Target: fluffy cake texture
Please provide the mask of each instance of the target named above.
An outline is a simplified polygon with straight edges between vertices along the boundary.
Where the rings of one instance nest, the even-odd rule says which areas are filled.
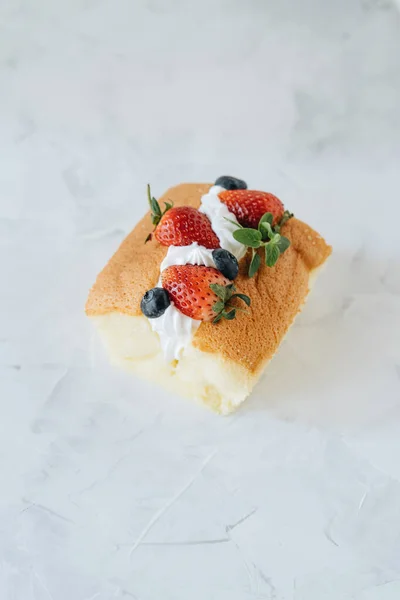
[[[237,291],[251,297],[251,305],[247,315],[239,312],[233,321],[220,321],[217,325],[202,322],[193,338],[192,345],[185,349],[179,361],[169,364],[164,359],[157,333],[153,332],[146,317],[141,313],[140,302],[145,292],[158,283],[160,265],[167,252],[167,247],[161,246],[155,239],[146,244],[145,239],[152,229],[151,216],[148,212],[126,238],[100,274],[90,292],[86,306],[86,313],[96,324],[113,362],[129,368],[145,378],[152,380],[179,394],[200,400],[218,412],[225,413],[232,411],[248,396],[265,366],[273,356],[296,315],[301,309],[309,291],[311,280],[331,253],[331,247],[309,226],[293,217],[283,227],[282,232],[292,243],[272,269],[263,265],[252,279],[247,276],[249,253],[240,261],[240,271],[235,283]],[[212,184],[182,184],[168,190],[159,201],[173,201],[174,206],[200,207],[201,198],[210,188]]]

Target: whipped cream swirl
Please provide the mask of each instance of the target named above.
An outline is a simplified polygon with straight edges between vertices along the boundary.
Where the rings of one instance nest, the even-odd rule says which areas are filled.
[[[232,235],[235,230],[240,227],[235,216],[219,198],[218,194],[226,190],[220,186],[212,186],[207,194],[203,195],[199,211],[205,214],[209,219],[213,229],[220,241],[221,248],[229,251],[239,260],[245,255],[247,248],[241,243],[235,240]]]
[[[189,345],[201,322],[185,315],[171,303],[162,316],[149,320],[151,327],[159,336],[162,349],[167,362],[180,359],[183,349]],[[214,185],[202,198],[199,210],[209,218],[213,230],[219,239],[221,248],[228,250],[239,260],[246,254],[246,247],[234,239],[232,235],[233,231],[239,227],[225,219],[238,223],[236,218],[220,200],[218,194],[225,189]],[[170,246],[164,259],[160,266],[160,273],[167,268],[174,265],[183,265],[188,264],[215,267],[211,251],[195,242],[187,246]],[[161,276],[157,285],[161,287]]]
[[[207,249],[196,242],[194,242],[187,246],[170,246],[166,256],[160,266],[160,272],[173,265],[183,265],[187,264],[196,265],[202,265],[210,267],[215,267],[214,261],[212,255],[212,250]]]

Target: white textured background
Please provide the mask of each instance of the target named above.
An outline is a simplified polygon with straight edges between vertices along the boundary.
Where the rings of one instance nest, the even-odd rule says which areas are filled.
[[[400,599],[400,18],[391,0],[67,0],[0,0],[0,541],[0,600],[396,600]],[[295,213],[325,234],[336,250],[307,307],[249,402],[233,418],[220,418],[110,368],[82,312],[87,291],[99,269],[146,209],[145,184],[150,181],[156,194],[180,181],[209,181],[226,172],[246,179],[250,186],[276,192]]]

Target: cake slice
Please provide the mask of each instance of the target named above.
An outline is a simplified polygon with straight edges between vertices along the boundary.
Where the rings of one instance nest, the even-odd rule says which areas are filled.
[[[150,197],[152,212],[147,213],[128,236],[98,276],[87,300],[86,313],[95,324],[113,363],[129,369],[138,375],[181,395],[200,401],[218,413],[226,414],[236,409],[250,393],[302,307],[317,273],[331,253],[331,247],[309,226],[287,213],[281,214],[281,202],[273,196],[244,189],[245,183],[233,178],[220,178],[218,187],[207,184],[182,184],[168,190],[158,203]],[[161,314],[149,319],[142,311],[146,292],[155,288],[168,305]],[[218,271],[214,252],[219,246],[232,256],[231,268],[237,257],[239,265],[238,274],[233,280],[232,270],[226,272],[227,277]],[[199,270],[223,284],[205,293],[192,278],[198,276]],[[241,296],[209,310],[216,289],[219,294],[227,285],[230,295],[238,292]],[[183,273],[185,277],[171,286],[171,272],[176,276]],[[179,296],[183,290],[184,294],[197,293],[199,298],[186,301],[187,296]],[[174,212],[183,214],[185,218],[173,223]],[[262,214],[266,226],[258,223]],[[209,219],[211,231],[203,218]],[[180,207],[189,207],[182,211],[175,211]]]

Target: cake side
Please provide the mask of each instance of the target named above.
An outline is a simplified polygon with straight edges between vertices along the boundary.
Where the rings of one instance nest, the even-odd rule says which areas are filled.
[[[193,347],[204,353],[216,355],[241,367],[255,377],[276,351],[283,337],[303,304],[308,292],[310,274],[325,262],[332,250],[319,235],[307,225],[292,217],[281,230],[291,240],[291,245],[272,269],[263,265],[252,279],[247,276],[249,256],[245,256],[240,263],[240,273],[235,282],[238,291],[251,297],[251,305],[246,314],[239,313],[234,321],[220,321],[218,325],[202,322],[193,339]],[[155,285],[159,276],[159,267],[168,249],[154,241],[144,244],[145,240],[152,226],[149,212],[122,243],[120,247],[100,274],[90,292],[85,311],[90,316],[106,315],[114,312],[132,316],[141,316],[140,301],[145,291]],[[159,202],[173,201],[175,206],[189,205],[198,208],[201,198],[210,188],[210,184],[181,184],[167,191]]]
[[[150,212],[147,212],[123,241],[118,249],[99,274],[94,285],[90,290],[85,309],[87,315],[92,316],[104,314],[114,311],[130,315],[142,315],[140,308],[140,302],[145,292],[156,284],[159,277],[159,271],[160,265],[167,253],[168,247],[159,244],[155,239],[145,243],[146,238],[153,228]],[[172,201],[175,206],[190,206],[197,208],[200,204],[201,197],[209,190],[212,184],[182,184],[169,189],[159,200],[161,204],[166,201]]]
[[[247,310],[247,314],[239,313],[232,322],[221,322],[217,328],[211,323],[203,323],[194,336],[193,344],[204,352],[221,352],[224,357],[244,367],[254,374],[261,370],[266,362],[272,358],[288,329],[303,305],[309,291],[309,278],[313,269],[309,269],[302,257],[296,250],[293,243],[272,268],[263,265],[252,279],[247,274],[250,257],[246,256],[241,262],[239,275],[235,282],[238,290],[251,298],[251,305]],[[285,234],[290,240],[290,234],[285,230]]]
[[[171,392],[205,405],[220,414],[228,414],[241,404],[250,393],[257,380],[254,376],[245,369],[219,355],[200,351],[191,344],[183,350],[180,360],[170,363],[165,360],[158,336],[151,328],[147,319],[143,316],[131,316],[121,313],[113,312],[103,315],[89,317],[95,325],[112,364],[124,369]]]
[[[116,312],[111,312],[107,314],[90,317],[96,326],[112,363],[172,392],[205,405],[218,414],[228,414],[234,411],[250,394],[268,363],[272,359],[273,355],[263,356],[257,371],[251,372],[245,367],[217,352],[202,351],[192,344],[185,348],[179,361],[171,364],[165,361],[158,336],[150,327],[148,319],[143,316],[133,316]],[[320,268],[310,271],[307,291],[311,289]],[[307,298],[307,294],[298,308],[299,313]],[[275,354],[279,344],[275,344]],[[296,314],[288,327],[294,322]]]

